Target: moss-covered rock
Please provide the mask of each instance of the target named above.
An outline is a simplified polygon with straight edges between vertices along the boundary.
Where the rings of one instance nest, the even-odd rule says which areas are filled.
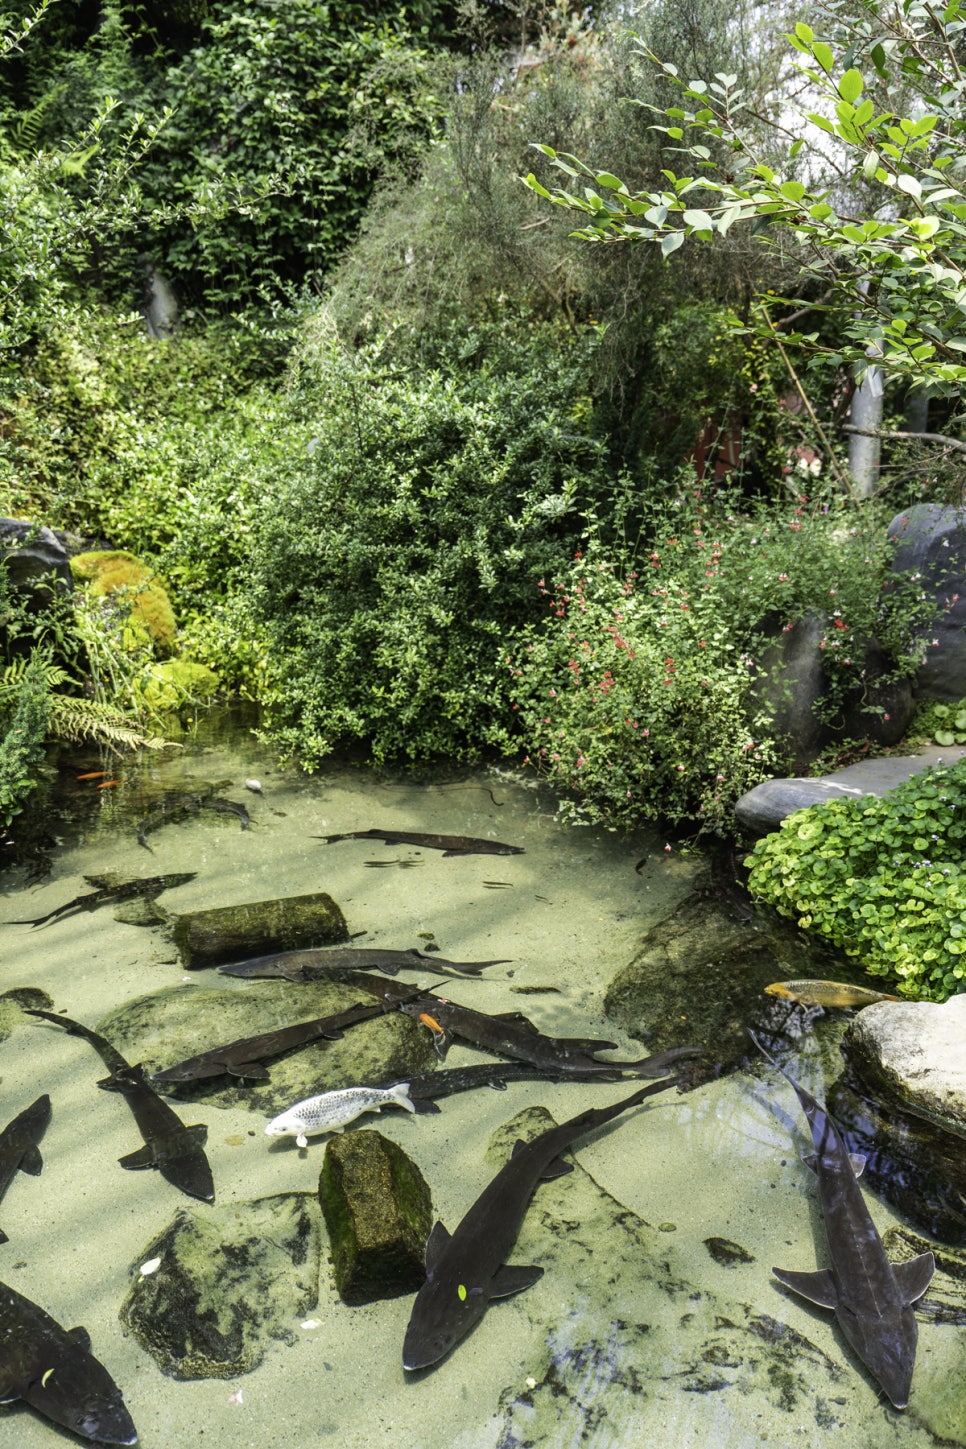
[[[425,1279],[424,1250],[433,1223],[430,1190],[418,1168],[398,1145],[375,1130],[362,1130],[331,1138],[327,1146],[319,1186],[320,1203],[329,1233],[336,1286],[345,1303],[358,1304],[416,1291]]]
[[[75,580],[85,584],[93,595],[107,598],[118,593],[129,611],[129,616],[122,630],[122,641],[126,647],[137,648],[148,642],[159,657],[167,657],[176,650],[176,626],[172,607],[163,583],[150,567],[126,551],[98,550],[77,555],[69,561]]]
[[[166,1375],[181,1379],[226,1378],[251,1371],[260,1363],[270,1339],[294,1342],[296,1321],[317,1304],[320,1249],[320,1221],[313,1194],[292,1193],[205,1210],[180,1210],[167,1228],[144,1248],[119,1316]],[[150,1273],[136,1270],[159,1259]]]
[[[211,1048],[289,1024],[346,1010],[365,995],[342,984],[325,982],[300,985],[267,981],[236,989],[220,989],[180,984],[129,1001],[106,1016],[96,1027],[131,1061],[143,1061],[149,1071],[161,1069]],[[179,1099],[204,1101],[223,1106],[244,1105],[268,1118],[312,1095],[341,1088],[409,1078],[432,1069],[437,1060],[428,1032],[399,1011],[348,1028],[341,1039],[312,1041],[264,1063],[271,1075],[267,1082],[221,1076],[180,1084],[174,1090]]]
[[[18,1026],[25,1022],[24,1009],[54,1010],[54,1004],[46,992],[38,988],[26,987],[12,988],[0,994],[0,1041],[6,1040]]]
[[[276,952],[334,945],[349,940],[348,928],[342,910],[327,893],[318,892],[299,896],[277,898],[171,915],[173,936],[185,969],[193,969],[251,958]]]

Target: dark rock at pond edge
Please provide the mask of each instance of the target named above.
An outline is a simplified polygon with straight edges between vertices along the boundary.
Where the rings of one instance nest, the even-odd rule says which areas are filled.
[[[272,899],[184,913],[169,913],[173,937],[185,969],[195,969],[282,951],[335,945],[349,940],[348,928],[341,910],[328,894],[318,893]]]
[[[15,591],[30,596],[36,605],[42,605],[49,601],[52,574],[54,587],[66,593],[73,592],[74,582],[66,549],[50,528],[27,521],[0,517],[0,558],[4,565],[9,586]]]
[[[812,611],[788,626],[785,620],[763,629],[775,637],[759,653],[753,695],[766,706],[773,720],[770,731],[782,742],[796,769],[802,768],[832,742],[845,739],[869,739],[881,745],[894,745],[902,738],[914,712],[913,690],[908,678],[885,682],[881,679],[891,665],[885,651],[877,640],[854,641],[855,686],[846,692],[836,716],[824,719],[820,705],[829,688],[825,646],[827,635],[834,633],[835,619],[827,614]]]
[[[401,1147],[375,1130],[365,1129],[331,1137],[327,1145],[319,1185],[320,1203],[329,1234],[336,1287],[344,1302],[355,1305],[417,1291],[425,1279],[425,1244],[433,1224],[430,1190],[423,1176]]]
[[[313,1193],[291,1193],[197,1211],[180,1209],[166,1229],[145,1247],[119,1316],[165,1374],[178,1379],[228,1378],[251,1371],[261,1362],[270,1340],[296,1341],[295,1322],[318,1303],[321,1224]],[[149,1264],[160,1260],[152,1272],[141,1273],[141,1264]]]
[[[604,1014],[652,1052],[689,1044],[704,1047],[714,1072],[735,1070],[754,1055],[748,1037],[748,1026],[757,1022],[766,1029],[779,1030],[789,1015],[788,1004],[763,994],[765,985],[790,978],[839,976],[843,980],[840,964],[831,969],[827,951],[783,929],[771,933],[757,917],[752,921],[737,920],[725,906],[696,894],[648,931],[634,960],[615,975],[605,995]]]
[[[918,697],[958,703],[966,694],[966,508],[923,502],[905,510],[890,522],[887,532],[896,545],[891,564],[892,571],[919,574],[918,587],[935,608],[934,616],[920,627],[923,661],[914,682]]]
[[[366,997],[343,983],[324,982],[303,984],[295,992],[288,982],[259,981],[241,989],[208,988],[192,984],[174,985],[125,1003],[104,1017],[97,1027],[129,1060],[143,1062],[147,1072],[159,1070],[211,1048],[289,1024],[342,1011]],[[269,1081],[244,1080],[226,1075],[177,1085],[175,1094],[180,1100],[201,1101],[220,1106],[244,1105],[268,1118],[310,1096],[345,1087],[401,1080],[431,1070],[438,1062],[429,1032],[402,1013],[394,1012],[350,1027],[341,1039],[312,1041],[288,1053],[265,1060]]]
[[[524,1219],[511,1261],[544,1267],[544,1277],[526,1292],[493,1305],[473,1339],[496,1335],[505,1361],[525,1363],[527,1378],[502,1392],[494,1441],[498,1448],[562,1442],[582,1443],[710,1445],[721,1441],[725,1414],[729,1443],[762,1443],[766,1424],[770,1438],[780,1443],[783,1427],[816,1422],[826,1429],[856,1426],[848,1394],[854,1377],[771,1313],[781,1313],[783,1304],[763,1280],[759,1303],[753,1306],[720,1294],[691,1279],[684,1251],[652,1225],[612,1197],[578,1166],[574,1172],[539,1185]],[[518,1138],[528,1140],[554,1124],[544,1108],[529,1108],[494,1134],[488,1159],[501,1166]],[[650,1108],[630,1116],[621,1128],[629,1151],[647,1163]],[[670,1097],[660,1111],[674,1112]],[[473,1354],[471,1343],[454,1352]],[[866,1439],[848,1441],[866,1449]]]
[[[842,1133],[849,1152],[866,1158],[861,1183],[900,1211],[912,1223],[943,1243],[966,1248],[966,1140],[902,1109],[901,1102],[893,1095],[869,1090],[847,1064],[844,1074],[827,1090],[826,1103]]]

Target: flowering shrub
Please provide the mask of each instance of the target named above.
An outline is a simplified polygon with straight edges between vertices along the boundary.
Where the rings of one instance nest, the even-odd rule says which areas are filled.
[[[834,800],[796,812],[783,821],[780,830],[761,839],[746,862],[750,869],[748,885],[752,893],[862,962],[869,974],[891,977],[904,997],[941,1001],[966,989],[966,764],[928,769],[880,798],[866,797]]]
[[[631,825],[657,821],[697,823],[700,831],[729,833],[735,800],[779,765],[768,709],[754,688],[762,645],[810,611],[819,610],[829,622],[820,646],[825,653],[832,709],[839,691],[861,685],[862,641],[874,634],[891,652],[897,671],[916,668],[910,624],[921,593],[895,585],[881,604],[889,547],[880,519],[848,520],[800,497],[783,513],[732,513],[726,504],[706,505],[698,492],[647,521],[651,544],[629,549],[602,543],[599,526],[591,524],[589,542],[563,577],[538,583],[548,613],[543,626],[530,628],[521,647],[505,657],[515,694],[513,708],[523,726],[531,762],[554,783],[572,793],[562,810],[576,820]]]
[[[578,558],[569,582],[538,585],[549,605],[549,627],[532,630],[521,654],[507,657],[532,762],[556,785],[577,792],[578,799],[565,801],[562,812],[577,821],[635,825],[646,819],[698,822],[704,830],[726,829],[734,800],[768,773],[773,751],[762,735],[766,724],[750,705],[751,661],[738,650],[712,599],[674,584],[651,589],[633,571],[621,580],[606,563]]]

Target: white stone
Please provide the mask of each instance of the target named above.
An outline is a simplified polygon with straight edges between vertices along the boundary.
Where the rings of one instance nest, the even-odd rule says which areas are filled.
[[[875,1059],[902,1099],[928,1115],[941,1118],[966,1133],[966,994],[959,994],[943,1004],[923,1002],[877,1003],[864,1009],[855,1019],[848,1036],[857,1053]]]

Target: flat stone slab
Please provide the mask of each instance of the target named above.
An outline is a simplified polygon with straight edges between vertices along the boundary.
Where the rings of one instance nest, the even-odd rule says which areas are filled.
[[[866,760],[821,777],[800,777],[778,778],[764,781],[739,799],[734,810],[739,823],[751,832],[763,835],[777,829],[784,818],[800,809],[839,798],[856,798],[866,795],[880,797],[929,767],[941,764],[953,764],[966,757],[966,747],[929,745],[915,755],[883,757]]]

